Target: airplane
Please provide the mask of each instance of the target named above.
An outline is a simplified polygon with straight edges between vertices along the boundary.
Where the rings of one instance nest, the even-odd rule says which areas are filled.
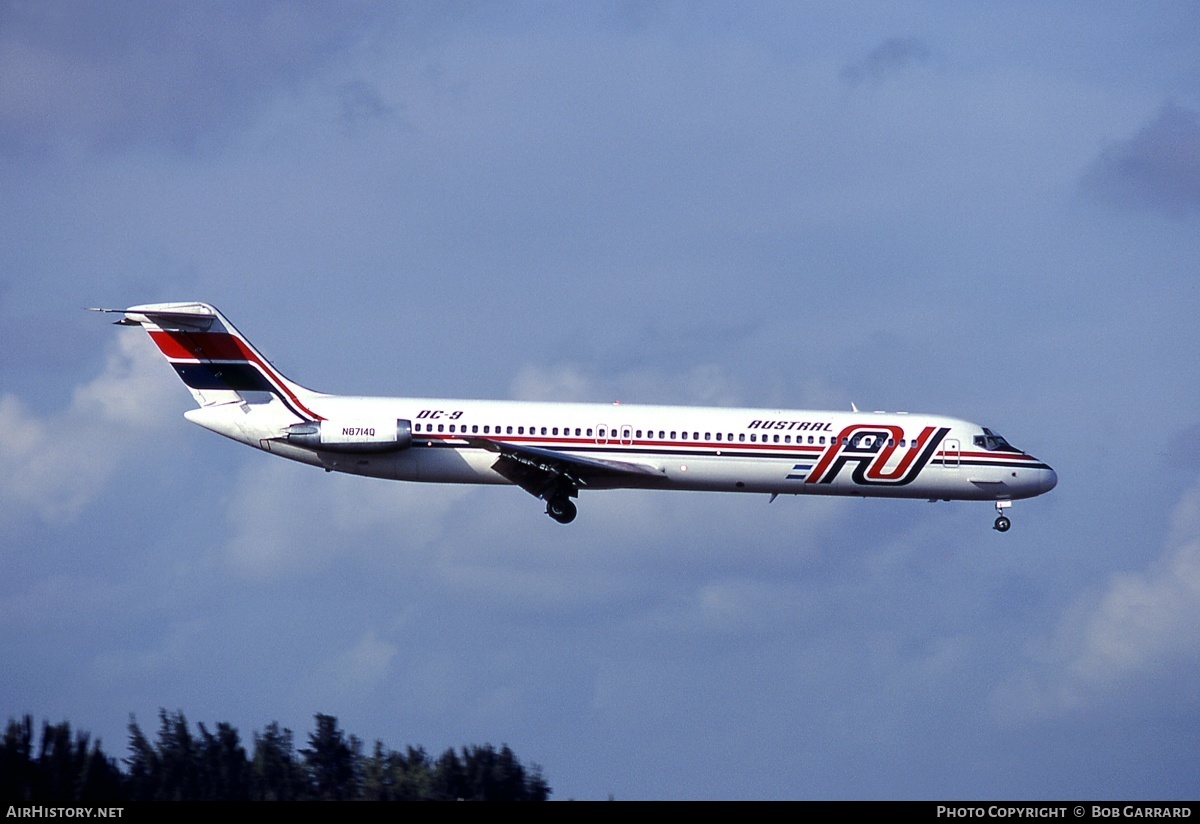
[[[199,404],[184,416],[204,428],[275,455],[337,472],[416,482],[515,485],[546,503],[546,514],[563,525],[575,520],[580,491],[625,488],[761,493],[772,496],[804,494],[995,502],[994,530],[1004,533],[1012,526],[1006,513],[1014,501],[1041,495],[1056,487],[1057,474],[1049,465],[1016,448],[991,429],[951,417],[903,413],[826,411],[342,396],[312,391],[286,378],[212,305],[196,302],[172,302],[93,311],[122,314],[116,325],[143,327]]]

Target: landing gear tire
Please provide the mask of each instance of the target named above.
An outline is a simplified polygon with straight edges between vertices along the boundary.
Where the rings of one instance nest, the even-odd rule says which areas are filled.
[[[994,529],[1002,533],[1008,531],[1011,525],[1010,519],[1004,516],[998,516],[994,523]]]
[[[547,503],[547,507],[546,512],[551,518],[562,524],[567,524],[573,521],[577,514],[577,507],[567,496],[563,495],[550,499]]]

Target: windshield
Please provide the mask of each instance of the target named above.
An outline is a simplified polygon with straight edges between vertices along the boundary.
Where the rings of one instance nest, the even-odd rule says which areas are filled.
[[[989,451],[1004,451],[1019,452],[1016,448],[1009,444],[1004,437],[995,433],[986,427],[982,429],[983,434],[974,436],[974,444]]]

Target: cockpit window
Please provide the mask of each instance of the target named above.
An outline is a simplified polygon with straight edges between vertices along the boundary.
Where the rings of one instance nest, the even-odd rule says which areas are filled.
[[[1016,448],[1009,444],[1004,437],[993,432],[987,428],[982,428],[983,434],[975,436],[973,440],[975,445],[990,451],[1002,451],[1019,452]]]

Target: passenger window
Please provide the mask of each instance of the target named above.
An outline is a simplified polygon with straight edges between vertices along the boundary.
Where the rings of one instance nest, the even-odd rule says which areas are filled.
[[[746,437],[744,433],[739,433],[738,438],[739,442],[745,442]]]
[[[711,433],[707,432],[706,431],[704,438],[705,441],[711,441],[712,439]]]
[[[543,436],[547,434],[547,430],[546,426],[541,428],[541,433]]]
[[[685,431],[681,433],[681,439],[683,440],[687,440],[689,434]]]
[[[719,433],[716,433],[716,440],[721,442],[722,438],[722,433],[717,432]]]

